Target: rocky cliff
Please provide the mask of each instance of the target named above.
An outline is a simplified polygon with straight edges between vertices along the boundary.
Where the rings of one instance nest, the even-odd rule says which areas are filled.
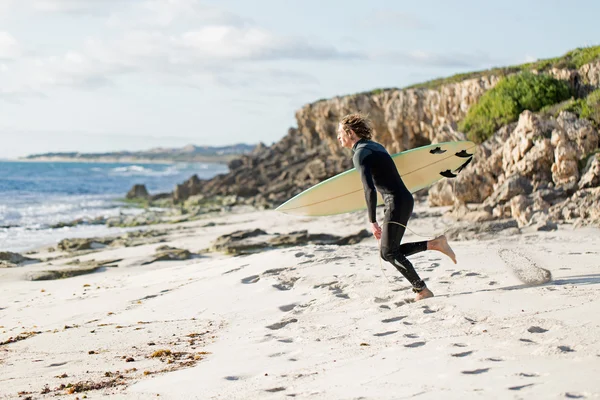
[[[184,200],[187,193],[200,193],[205,196],[234,195],[241,202],[265,207],[276,206],[314,184],[352,167],[350,150],[339,148],[335,133],[338,122],[344,115],[358,111],[369,115],[375,127],[374,140],[380,142],[392,153],[432,143],[464,139],[464,134],[456,131],[457,124],[482,95],[500,80],[502,76],[490,74],[443,85],[435,88],[392,89],[337,97],[306,105],[296,112],[297,128],[291,128],[282,140],[271,146],[259,146],[253,153],[229,162],[230,172],[207,181],[194,180],[178,186],[174,194],[176,200]],[[587,120],[578,120],[573,114],[563,113],[557,118],[540,118],[526,111],[519,121],[504,127],[480,146],[474,163],[454,181],[446,180],[431,188],[428,199],[432,205],[486,203],[480,219],[515,217],[523,224],[530,223],[537,211],[546,209],[545,215],[560,216],[555,206],[574,196],[597,196],[598,177],[594,173],[598,168],[593,160],[580,166],[598,147],[598,132]],[[600,60],[577,69],[553,69],[544,71],[567,81],[577,93],[587,93],[600,85]],[[540,190],[551,190],[551,194],[539,194]],[[579,212],[584,218],[598,217]]]

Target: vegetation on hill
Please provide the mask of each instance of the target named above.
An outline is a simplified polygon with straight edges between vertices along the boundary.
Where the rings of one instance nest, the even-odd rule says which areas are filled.
[[[440,78],[406,87],[406,89],[415,88],[419,88],[436,89],[443,85],[460,82],[469,79],[477,78],[485,76],[499,76],[501,77],[525,71],[532,71],[545,72],[553,68],[564,69],[578,69],[584,65],[594,61],[600,60],[600,45],[580,48],[570,51],[560,57],[540,60],[515,66],[502,67],[479,71],[458,74],[448,77]]]
[[[573,95],[567,83],[544,74],[534,74],[530,72],[523,72],[502,79],[496,86],[485,93],[476,104],[471,107],[463,121],[459,125],[459,130],[467,134],[468,138],[477,143],[483,142],[502,126],[517,120],[520,113],[525,110],[537,111],[546,106],[566,100]]]
[[[597,89],[589,94],[587,97],[578,99],[572,98],[569,99],[560,103],[544,107],[541,111],[542,114],[557,117],[561,111],[569,111],[575,113],[580,118],[585,118],[591,120],[596,127],[600,129],[600,89]]]

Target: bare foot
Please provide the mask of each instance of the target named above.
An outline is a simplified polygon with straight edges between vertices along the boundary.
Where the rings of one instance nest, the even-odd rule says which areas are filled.
[[[435,295],[426,287],[423,289],[416,295],[415,300],[416,301],[423,300],[423,299],[432,297]]]
[[[449,245],[445,236],[442,235],[432,240],[427,244],[429,244],[428,249],[432,250],[436,250],[441,252],[451,258],[455,265],[457,263],[455,254]]]

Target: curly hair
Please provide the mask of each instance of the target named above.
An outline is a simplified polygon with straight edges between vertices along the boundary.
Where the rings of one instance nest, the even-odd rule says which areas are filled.
[[[347,115],[340,121],[342,128],[346,133],[350,133],[350,130],[354,132],[359,138],[370,140],[373,135],[373,130],[371,125],[371,121],[365,116],[356,113]]]

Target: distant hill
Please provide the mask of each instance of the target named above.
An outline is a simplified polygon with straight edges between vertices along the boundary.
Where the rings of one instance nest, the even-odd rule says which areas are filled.
[[[227,163],[232,159],[252,152],[257,145],[239,144],[218,147],[206,146],[198,146],[190,144],[180,148],[163,148],[161,147],[143,151],[124,151],[100,153],[56,152],[29,155],[21,158],[19,160],[30,161],[52,161],[75,162],[204,162]]]

